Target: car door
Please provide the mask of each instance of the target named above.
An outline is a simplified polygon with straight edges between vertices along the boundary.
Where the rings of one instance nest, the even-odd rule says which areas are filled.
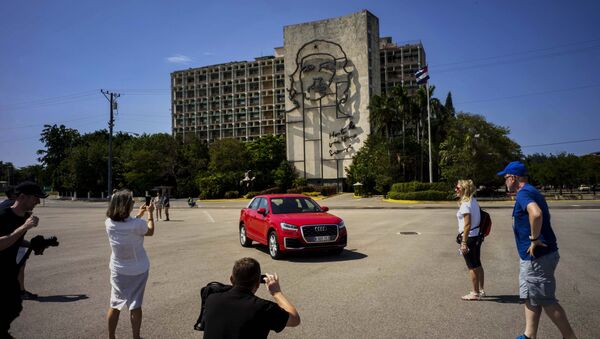
[[[271,212],[269,207],[268,198],[262,198],[258,205],[258,209],[263,208],[265,209],[265,213],[263,214],[256,212],[255,227],[257,234],[262,240],[266,245],[267,241],[267,231],[269,227],[270,218]]]
[[[247,236],[255,240],[259,237],[256,232],[257,211],[259,203],[262,198],[255,198],[249,205],[245,212],[244,223],[246,227]]]

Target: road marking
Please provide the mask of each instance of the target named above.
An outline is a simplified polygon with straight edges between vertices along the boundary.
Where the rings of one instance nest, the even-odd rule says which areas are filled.
[[[570,206],[576,207],[580,207],[582,205],[578,205],[574,204]]]
[[[215,221],[212,217],[207,211],[203,211],[209,219],[211,223],[214,223]]]

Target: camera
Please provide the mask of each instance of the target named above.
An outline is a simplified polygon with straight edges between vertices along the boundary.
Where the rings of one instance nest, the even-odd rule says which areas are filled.
[[[59,246],[59,241],[58,243],[57,237],[53,236],[49,237],[44,237],[40,235],[37,235],[30,240],[30,247],[33,251],[35,255],[43,255],[44,250],[49,247],[55,247]]]
[[[150,196],[146,196],[145,198],[145,202],[146,206],[149,206],[151,202],[152,197]]]
[[[265,274],[261,274],[260,278],[260,282],[261,284],[265,284],[266,282],[265,280],[267,276]]]

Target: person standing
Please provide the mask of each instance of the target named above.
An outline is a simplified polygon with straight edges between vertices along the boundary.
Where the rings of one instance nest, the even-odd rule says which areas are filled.
[[[169,195],[168,193],[163,196],[162,203],[164,208],[165,216],[165,221],[170,221],[169,216],[170,200]]]
[[[15,187],[15,201],[11,206],[0,209],[0,272],[2,276],[0,280],[0,338],[13,338],[9,333],[10,326],[13,320],[19,316],[22,309],[22,302],[20,284],[18,280],[19,270],[17,264],[17,253],[21,245],[29,246],[29,242],[25,241],[24,237],[27,231],[32,228],[37,227],[39,221],[38,217],[31,214],[36,205],[40,203],[40,198],[46,198],[47,196],[38,185],[32,182],[24,182]]]
[[[153,198],[152,203],[153,204],[156,211],[156,216],[157,220],[161,220],[162,218],[162,214],[163,200],[161,196],[160,192],[157,192],[156,196]]]
[[[460,206],[457,212],[458,225],[458,229],[461,241],[460,246],[460,253],[463,257],[469,271],[469,275],[472,285],[472,291],[460,299],[467,301],[478,300],[485,295],[484,288],[484,270],[481,263],[480,254],[482,241],[479,228],[481,219],[480,207],[474,195],[476,188],[472,180],[458,180],[455,188],[456,196],[458,197]]]
[[[114,339],[121,308],[126,305],[129,309],[133,335],[134,339],[139,339],[142,320],[142,304],[146,285],[149,273],[149,261],[143,245],[145,236],[153,236],[155,227],[153,216],[153,205],[142,205],[134,219],[130,217],[134,204],[132,192],[128,190],[121,190],[113,194],[106,214],[107,218],[105,224],[110,246],[112,251],[109,264],[110,272],[111,293],[110,304],[107,314],[109,337]],[[148,211],[147,220],[140,219]]]
[[[235,262],[230,280],[234,287],[225,292],[209,294],[204,308],[206,312],[204,334],[205,339],[230,339],[250,338],[254,339],[267,338],[270,331],[280,332],[286,327],[292,327],[300,325],[300,317],[295,307],[282,293],[277,275],[265,274],[262,282],[266,285],[275,302],[262,299],[255,296],[261,282],[261,272],[260,265],[254,258],[242,258]]]
[[[513,219],[513,229],[517,249],[520,259],[520,272],[519,276],[520,292],[520,298],[525,299],[525,318],[526,324],[524,333],[516,338],[521,339],[536,338],[540,318],[543,309],[548,316],[558,328],[565,339],[576,338],[565,311],[559,303],[555,296],[556,285],[555,270],[559,261],[559,255],[556,237],[551,226],[549,209],[544,197],[538,190],[528,183],[526,166],[518,161],[513,161],[497,174],[504,177],[508,191],[517,193],[512,215]]]

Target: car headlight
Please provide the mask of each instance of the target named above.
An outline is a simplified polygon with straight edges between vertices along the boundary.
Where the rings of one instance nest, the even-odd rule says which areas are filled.
[[[297,231],[298,229],[298,227],[294,225],[283,222],[280,223],[281,228],[286,230]]]
[[[345,224],[344,221],[341,221],[338,225],[339,229],[345,228]]]

